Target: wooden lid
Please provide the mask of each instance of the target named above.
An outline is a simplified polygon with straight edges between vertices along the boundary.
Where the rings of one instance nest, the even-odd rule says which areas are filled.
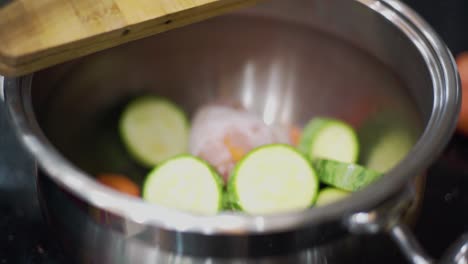
[[[0,74],[7,76],[17,76],[29,73],[63,62],[128,42],[198,21],[258,2],[260,0],[14,0],[0,7]]]

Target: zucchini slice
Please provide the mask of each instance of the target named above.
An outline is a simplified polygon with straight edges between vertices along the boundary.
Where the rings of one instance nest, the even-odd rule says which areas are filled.
[[[210,215],[215,214],[222,208],[223,200],[222,181],[220,177],[205,161],[190,155],[181,155],[165,161],[151,171],[145,181],[143,188],[143,199],[149,202],[170,208],[177,209],[189,212]]]
[[[237,164],[229,181],[228,190],[231,202],[237,205],[235,207],[250,214],[266,214],[279,213],[287,211],[306,209],[312,205],[315,201],[318,190],[319,183],[317,175],[308,160],[300,153],[291,146],[282,144],[270,144],[255,149],[248,154]]]
[[[152,167],[162,161],[174,156],[187,152],[188,150],[189,127],[187,118],[185,114],[179,107],[164,99],[154,96],[143,96],[135,99],[126,106],[120,120],[119,126],[121,138],[130,154],[141,164],[148,167]]]
[[[358,138],[353,128],[349,125],[337,119],[325,118],[314,118],[305,127],[298,147],[300,151],[312,160],[319,158],[335,160],[350,163],[354,163],[357,161],[359,153],[359,147]]]
[[[345,198],[349,196],[350,192],[336,188],[330,187],[329,187],[322,189],[318,194],[317,199],[315,205],[318,206],[323,206],[337,201]]]
[[[386,110],[378,113],[370,118],[358,131],[359,139],[362,145],[359,163],[369,168],[385,173],[392,169],[396,165],[407,155],[416,142],[420,132],[419,124],[407,113],[397,110]]]
[[[334,187],[348,191],[355,191],[360,190],[379,178],[382,174],[379,172],[364,167],[359,165],[341,162],[333,160],[320,159],[316,159],[313,163],[321,181],[326,184],[330,185]]]

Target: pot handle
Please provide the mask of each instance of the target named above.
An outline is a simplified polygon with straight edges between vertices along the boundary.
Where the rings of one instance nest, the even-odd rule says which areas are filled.
[[[407,226],[401,223],[398,223],[389,230],[389,234],[399,247],[405,256],[411,263],[418,264],[423,264],[436,263],[433,259],[426,254],[426,253]]]
[[[411,200],[414,193],[407,189],[408,192],[403,192],[401,196],[378,209],[368,212],[361,212],[353,214],[348,218],[346,224],[351,233],[360,234],[375,234],[381,232],[387,233],[397,245],[410,263],[417,264],[468,264],[468,232],[461,236],[445,253],[440,260],[433,259],[428,255],[417,240],[413,233],[402,221],[402,216]]]
[[[446,264],[450,263],[463,264],[467,264],[468,262],[468,233],[466,233],[460,237],[447,251],[441,260],[441,263]]]
[[[459,238],[445,253],[443,257],[439,260],[435,260],[428,256],[416,239],[414,235],[407,226],[399,222],[388,231],[390,235],[410,262],[416,264],[431,264],[435,263],[448,264],[468,264],[468,233],[466,233]]]

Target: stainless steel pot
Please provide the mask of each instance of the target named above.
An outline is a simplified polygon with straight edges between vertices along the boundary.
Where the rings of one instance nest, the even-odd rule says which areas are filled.
[[[402,218],[416,198],[414,178],[430,165],[444,147],[453,132],[459,108],[459,79],[451,54],[431,28],[411,9],[396,0],[271,0],[259,6],[125,45],[23,77],[3,79],[4,97],[12,122],[25,146],[37,161],[39,197],[46,217],[67,250],[73,254],[77,262],[90,263],[321,263],[346,262],[364,253],[360,243],[361,234],[389,233],[413,263],[433,263],[418,246]],[[331,205],[300,212],[270,216],[249,216],[236,213],[226,213],[210,217],[187,214],[145,203],[138,199],[119,194],[97,183],[90,175],[105,169],[122,171],[131,175],[138,175],[138,169],[120,149],[113,125],[120,105],[131,96],[144,92],[153,92],[172,98],[190,112],[203,103],[217,99],[234,98],[263,117],[267,123],[282,121],[305,122],[311,115],[322,114],[338,116],[351,122],[352,106],[370,104],[380,109],[400,111],[402,119],[407,119],[408,133],[418,131],[418,140],[407,156],[379,181],[345,200]],[[457,262],[456,258],[467,257],[467,246],[461,241],[443,261]]]

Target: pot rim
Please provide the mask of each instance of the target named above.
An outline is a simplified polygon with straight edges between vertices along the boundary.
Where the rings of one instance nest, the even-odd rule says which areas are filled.
[[[38,165],[57,183],[92,205],[106,210],[133,222],[181,232],[194,232],[208,235],[217,234],[263,233],[276,232],[332,220],[339,220],[350,214],[371,209],[400,192],[410,179],[429,166],[441,152],[448,142],[455,128],[460,106],[460,82],[455,62],[449,50],[430,26],[418,15],[406,5],[397,0],[355,0],[381,15],[403,32],[416,47],[423,58],[430,73],[433,86],[434,97],[431,116],[421,136],[405,158],[382,178],[364,189],[355,193],[347,199],[325,206],[294,212],[264,216],[256,216],[233,212],[223,212],[214,216],[202,216],[170,209],[144,202],[140,199],[121,194],[100,184],[67,160],[55,149],[42,132],[35,118],[32,106],[31,93],[32,75],[15,78],[5,78],[0,81],[4,89],[4,99],[12,122],[21,141],[37,161]]]

